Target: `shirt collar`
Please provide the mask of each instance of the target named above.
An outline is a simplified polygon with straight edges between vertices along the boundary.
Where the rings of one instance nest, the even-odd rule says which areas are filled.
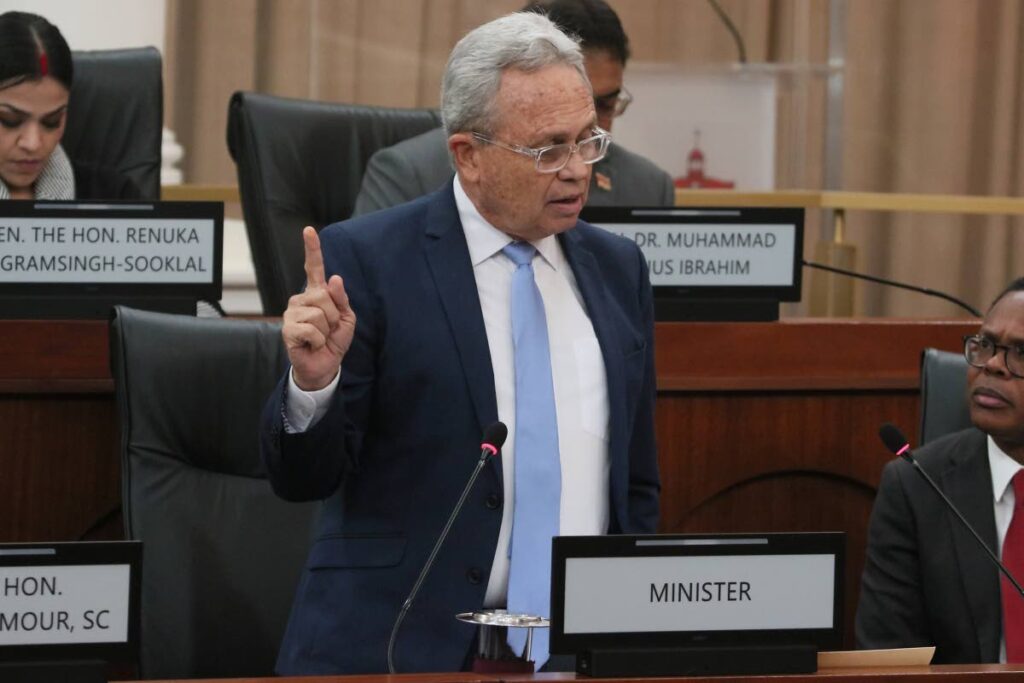
[[[459,217],[463,227],[472,263],[474,267],[498,253],[507,245],[514,241],[512,237],[496,228],[485,219],[470,199],[462,186],[459,178],[456,173],[453,186],[455,199]],[[555,271],[561,271],[565,263],[565,258],[556,236],[551,235],[531,243],[545,260]]]
[[[994,500],[998,502],[1002,500],[1014,477],[1019,470],[1024,469],[1021,464],[1012,458],[999,448],[992,437],[987,436],[988,455],[991,473]]]

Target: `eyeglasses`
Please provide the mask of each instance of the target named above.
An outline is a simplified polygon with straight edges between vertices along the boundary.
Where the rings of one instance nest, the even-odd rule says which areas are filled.
[[[975,367],[982,368],[997,354],[999,350],[1003,350],[1006,367],[1010,374],[1018,378],[1024,378],[1024,344],[1007,345],[997,344],[994,340],[980,335],[964,336],[964,356],[968,363]]]
[[[621,87],[616,93],[594,98],[594,103],[596,111],[598,115],[609,116],[613,118],[618,117],[625,113],[628,107],[633,102],[633,96],[625,87]]]
[[[565,143],[536,148],[506,144],[477,132],[472,133],[474,138],[483,142],[494,145],[500,148],[534,158],[537,172],[546,174],[557,173],[565,167],[574,153],[578,153],[584,164],[593,164],[605,157],[611,138],[610,133],[595,126],[593,136],[575,143]]]

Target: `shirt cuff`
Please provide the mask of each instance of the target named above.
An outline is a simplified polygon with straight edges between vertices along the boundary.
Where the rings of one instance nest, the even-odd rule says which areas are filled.
[[[313,426],[326,414],[332,397],[338,386],[340,379],[340,367],[339,371],[328,385],[320,390],[310,391],[305,391],[298,387],[294,379],[293,368],[288,371],[288,384],[283,412],[285,431],[289,433],[303,433]]]

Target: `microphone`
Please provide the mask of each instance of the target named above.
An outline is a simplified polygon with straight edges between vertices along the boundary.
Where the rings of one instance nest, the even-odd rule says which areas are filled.
[[[464,504],[473,485],[488,458],[492,456],[497,456],[508,435],[508,427],[500,421],[488,426],[484,431],[479,459],[456,504],[451,513],[409,594],[403,604],[394,624],[389,640],[387,652],[388,668],[390,674],[396,674],[393,659],[394,646],[400,626],[411,606],[421,586],[433,565],[437,554]]]
[[[852,277],[916,292],[948,301],[957,305],[970,313],[975,317],[979,318],[983,317],[979,311],[965,302],[948,294],[927,288],[903,283],[897,281],[856,272],[803,259],[802,264],[807,267],[828,271]]]
[[[948,508],[971,534],[992,561],[1020,594],[1024,597],[1024,590],[1018,582],[954,505],[914,458],[907,439],[898,428],[890,423],[885,423],[880,428],[879,435],[888,450],[910,463],[942,500]]]

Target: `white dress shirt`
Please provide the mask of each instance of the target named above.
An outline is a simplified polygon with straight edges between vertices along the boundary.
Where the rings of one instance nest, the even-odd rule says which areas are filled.
[[[610,514],[608,432],[609,406],[605,368],[599,345],[573,273],[557,238],[552,235],[532,243],[539,252],[532,262],[536,282],[544,302],[549,335],[561,465],[560,534],[565,535],[593,535],[607,532]],[[503,476],[504,507],[498,541],[485,596],[485,607],[505,606],[509,568],[509,546],[513,516],[515,439],[515,382],[511,328],[511,278],[516,266],[500,250],[514,240],[487,222],[472,203],[456,176],[454,183],[455,198],[473,266],[491,357],[499,418],[510,430],[500,458]],[[322,417],[339,379],[337,375],[331,385],[317,392],[302,392],[290,378],[285,413],[289,428],[300,433]]]
[[[999,448],[992,437],[988,435],[987,440],[989,462],[993,488],[994,509],[997,535],[997,554],[1001,559],[1003,546],[1013,515],[1015,503],[1015,494],[1011,481],[1018,471],[1022,469],[1022,465],[1012,458]],[[1006,663],[1006,656],[1005,638],[1001,628],[1000,651],[1000,663]]]

